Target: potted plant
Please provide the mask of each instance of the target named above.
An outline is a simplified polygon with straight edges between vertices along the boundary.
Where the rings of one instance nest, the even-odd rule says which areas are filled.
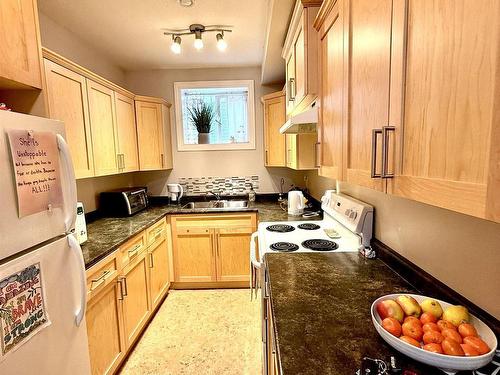
[[[211,130],[212,121],[214,120],[214,113],[213,108],[209,105],[203,102],[199,102],[196,106],[188,107],[189,117],[190,120],[196,128],[198,132],[198,144],[209,144],[209,134]]]

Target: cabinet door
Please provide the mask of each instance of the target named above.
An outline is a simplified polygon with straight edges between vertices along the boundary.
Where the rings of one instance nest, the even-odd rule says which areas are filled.
[[[296,84],[295,79],[295,52],[293,48],[291,48],[290,54],[286,61],[286,110],[287,115],[293,111],[295,103]]]
[[[216,250],[217,262],[217,281],[249,281],[249,272],[250,266],[249,257],[250,239],[252,232],[252,228],[238,227],[233,228],[232,227],[218,229],[216,234],[217,238]]]
[[[91,131],[95,174],[96,176],[112,174],[118,172],[116,134],[116,125],[114,91],[87,78],[87,86],[89,105]]]
[[[303,17],[304,19],[304,11],[301,17],[300,25],[298,29],[296,39],[294,44],[295,58],[295,91],[294,95],[295,99],[295,105],[297,105],[301,102],[305,95],[306,87],[306,60],[305,52],[306,54],[305,38],[305,34],[303,26],[304,24]]]
[[[280,167],[286,166],[286,137],[279,132],[280,127],[286,122],[286,113],[285,95],[281,95],[271,99],[266,99],[264,102],[264,124],[265,130],[264,134],[265,138],[265,166]]]
[[[86,83],[84,77],[49,60],[45,59],[44,62],[46,78],[48,105],[50,118],[59,120],[65,123],[66,139],[69,146],[73,162],[76,178],[90,177],[94,175],[94,164],[92,150],[92,145]]]
[[[125,350],[125,342],[123,332],[123,323],[121,293],[118,282],[112,282],[98,294],[93,297],[88,302],[86,313],[86,319],[92,375],[112,374],[124,356]]]
[[[388,192],[411,199],[479,217],[495,219],[493,211],[495,205],[494,201],[488,201],[488,195],[497,197],[496,202],[498,208],[499,179],[495,182],[493,173],[489,174],[489,169],[498,164],[498,158],[489,147],[499,144],[491,136],[498,125],[498,114],[495,120],[495,98],[498,112],[498,86],[500,70],[498,60],[500,4],[497,0],[463,1],[444,0],[437,2],[406,1],[395,1],[395,54],[393,58],[393,72],[394,88],[391,92],[391,125],[395,125],[396,154],[396,177],[388,182]],[[500,221],[500,210],[495,220]]]
[[[124,275],[119,279],[123,286],[125,295],[123,300],[124,322],[124,330],[128,348],[138,336],[147,320],[149,314],[151,310],[148,295],[148,267],[146,259],[146,253],[142,253],[136,261],[125,268]]]
[[[318,131],[318,140],[319,162],[320,166],[319,175],[333,179],[342,179],[343,119],[343,93],[344,81],[343,62],[344,58],[343,39],[343,21],[342,2],[336,2],[319,31],[320,75],[320,96],[321,103],[319,112]]]
[[[40,39],[39,33],[38,14],[36,0],[2,0],[0,3],[0,33],[1,37],[0,48],[0,88],[22,88],[22,86],[29,86],[42,89],[41,70]]]
[[[163,134],[160,138],[161,146],[162,169],[172,169],[173,167],[172,142],[172,138],[170,120],[170,108],[165,105],[162,105],[162,117],[163,123],[160,130]]]
[[[215,259],[214,248],[214,235],[211,229],[194,228],[192,229],[184,228],[176,230],[174,227],[173,234],[174,267],[175,279],[176,282],[209,282],[216,281]]]
[[[286,151],[287,149],[286,158],[286,164],[288,168],[296,169],[298,168],[297,159],[297,134],[286,134]]]
[[[135,109],[134,100],[131,98],[115,92],[116,119],[117,129],[117,139],[118,153],[120,154],[119,165],[120,171],[125,172],[135,171],[139,170],[139,165],[137,139],[137,134],[135,118]]]
[[[348,74],[346,93],[344,107],[347,114],[346,129],[344,133],[345,151],[344,157],[346,169],[344,176],[346,181],[381,191],[385,191],[385,180],[378,178],[372,178],[372,172],[381,173],[381,137],[375,135],[375,150],[372,149],[372,131],[387,125],[388,121],[389,95],[389,77],[391,50],[391,32],[392,0],[358,0],[356,1],[346,1],[348,5],[345,14],[348,32],[345,37]],[[372,160],[374,167],[372,171]]]
[[[153,245],[148,252],[149,261],[150,283],[150,291],[152,310],[156,307],[161,300],[169,286],[169,281],[170,277],[169,272],[168,245],[168,240],[165,239],[158,244]]]
[[[162,158],[163,144],[162,117],[162,108],[161,104],[140,101],[136,101],[137,132],[138,136],[139,152],[139,161],[141,170],[157,170],[162,168]]]

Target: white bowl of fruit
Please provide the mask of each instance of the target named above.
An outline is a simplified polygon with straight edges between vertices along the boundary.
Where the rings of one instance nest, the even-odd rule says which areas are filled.
[[[492,330],[480,320],[469,313],[465,307],[452,305],[442,301],[419,295],[409,294],[389,294],[381,297],[374,301],[371,308],[372,321],[377,331],[385,341],[395,349],[413,359],[429,365],[438,367],[449,372],[478,369],[491,361],[497,347],[497,339]]]

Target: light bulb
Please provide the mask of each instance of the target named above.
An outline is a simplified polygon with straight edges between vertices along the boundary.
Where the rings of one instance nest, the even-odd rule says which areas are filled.
[[[201,32],[200,34],[196,34],[194,44],[195,49],[199,50],[203,48],[203,42],[201,36]]]
[[[218,33],[216,36],[217,42],[217,48],[221,51],[225,51],[225,50],[227,47],[227,42],[224,40],[223,35],[222,33]]]
[[[173,38],[173,42],[171,46],[171,51],[175,54],[180,54],[181,52],[181,38],[178,36],[177,36]]]

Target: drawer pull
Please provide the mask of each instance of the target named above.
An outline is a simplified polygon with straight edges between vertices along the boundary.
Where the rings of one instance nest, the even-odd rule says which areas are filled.
[[[106,276],[112,271],[108,270],[105,270],[102,274],[101,276],[100,276],[96,279],[91,280],[91,286],[90,290],[92,291],[96,289],[105,282]]]
[[[129,259],[130,258],[134,257],[136,256],[138,251],[141,247],[142,245],[140,244],[138,244],[135,246],[130,250],[128,250]]]
[[[154,268],[154,258],[153,253],[149,253],[150,261],[150,268]]]
[[[161,228],[157,230],[154,237],[155,237],[155,240],[158,239],[158,238],[162,233],[164,230],[164,228]]]

